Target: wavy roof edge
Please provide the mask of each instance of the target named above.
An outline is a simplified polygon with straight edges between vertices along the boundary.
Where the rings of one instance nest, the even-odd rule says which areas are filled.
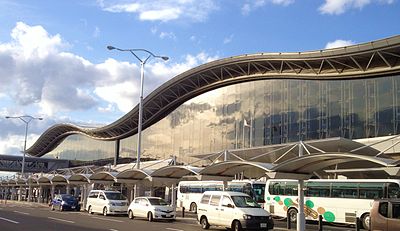
[[[319,50],[302,52],[272,53],[262,53],[248,54],[220,59],[203,64],[177,75],[160,86],[148,95],[143,102],[143,128],[145,129],[165,117],[171,112],[186,101],[206,92],[222,87],[243,82],[275,78],[284,78],[315,79],[319,77],[326,79],[351,78],[359,76],[365,77],[385,74],[396,73],[400,72],[400,35],[378,40],[344,47]],[[58,124],[48,128],[26,152],[35,156],[41,156],[49,152],[59,145],[67,136],[74,134],[81,134],[94,139],[111,141],[126,138],[137,133],[138,104],[129,112],[114,122],[103,127],[95,128],[82,127],[71,124]]]

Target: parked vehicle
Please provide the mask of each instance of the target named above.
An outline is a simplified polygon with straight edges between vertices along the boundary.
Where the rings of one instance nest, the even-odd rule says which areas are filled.
[[[128,202],[124,195],[120,192],[116,191],[96,190],[92,190],[89,194],[87,200],[86,209],[90,214],[97,213],[101,213],[105,216],[112,214],[126,214],[128,207]]]
[[[372,208],[370,212],[370,231],[387,231],[400,230],[400,199],[383,199],[381,200],[375,200],[373,203]]]
[[[264,230],[272,229],[274,225],[272,218],[268,212],[261,208],[261,206],[254,201],[249,195],[240,192],[224,191],[208,191],[203,193],[198,209],[198,216],[197,218],[203,229],[207,229],[212,225],[226,227],[236,231],[245,229]]]
[[[304,211],[306,220],[318,220],[319,215],[322,215],[324,221],[329,222],[349,224],[355,224],[357,217],[360,218],[364,229],[369,229],[370,211],[374,199],[400,198],[400,179],[313,179],[304,182]],[[275,216],[285,217],[289,216],[291,221],[295,222],[297,220],[298,204],[298,183],[296,180],[284,179],[271,179],[267,181],[265,197],[266,204],[265,209]]]
[[[262,181],[250,180],[235,180],[227,182],[226,188],[224,188],[224,181],[180,181],[178,185],[177,200],[177,206],[184,208],[195,213],[197,212],[197,207],[203,192],[208,191],[232,191],[245,193],[252,197],[255,201],[264,207],[265,188],[266,182]]]
[[[128,218],[133,219],[136,217],[140,217],[148,219],[148,221],[159,220],[175,220],[176,213],[173,207],[171,206],[161,198],[157,197],[137,197],[131,203],[128,209]]]
[[[51,202],[51,210],[55,210],[56,209],[60,211],[69,210],[81,211],[80,210],[80,206],[78,201],[73,195],[67,194],[58,194],[57,196],[56,194]]]

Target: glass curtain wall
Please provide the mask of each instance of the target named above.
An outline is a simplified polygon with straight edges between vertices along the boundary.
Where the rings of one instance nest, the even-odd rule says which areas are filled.
[[[306,80],[284,79],[264,80],[238,84],[221,88],[201,95],[186,102],[165,118],[143,131],[142,157],[165,159],[173,155],[177,156],[179,162],[190,163],[197,160],[192,155],[218,152],[227,149],[244,148],[300,141],[320,139],[335,137],[342,137],[350,139],[355,139],[399,134],[400,114],[399,106],[400,94],[400,75],[367,79],[337,80]],[[136,145],[137,139],[136,135],[121,141],[120,152],[121,157],[136,157]],[[106,145],[99,143],[108,143],[98,141],[99,145],[93,145],[99,154],[98,159],[103,156],[114,157],[114,141]],[[68,151],[68,144],[72,142],[73,138],[67,138],[53,153],[60,153]]]

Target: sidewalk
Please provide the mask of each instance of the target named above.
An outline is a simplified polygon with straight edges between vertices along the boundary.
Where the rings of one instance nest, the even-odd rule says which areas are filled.
[[[49,207],[47,203],[30,202],[24,201],[8,200],[0,200],[0,205],[25,205],[30,206],[41,207],[45,208]]]

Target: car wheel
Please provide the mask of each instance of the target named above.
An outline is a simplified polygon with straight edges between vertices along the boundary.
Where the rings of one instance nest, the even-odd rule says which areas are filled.
[[[150,211],[147,216],[149,222],[152,222],[153,220],[153,215]]]
[[[196,215],[197,211],[197,207],[196,203],[192,202],[190,205],[190,211],[194,212]]]
[[[106,216],[108,215],[108,212],[106,207],[104,207],[103,210],[103,215]]]
[[[134,219],[134,216],[132,210],[129,210],[128,215],[129,219]]]
[[[93,214],[92,208],[93,207],[89,206],[88,211],[89,214]]]
[[[201,227],[204,229],[209,229],[210,225],[208,222],[207,218],[206,217],[202,217],[200,221]]]
[[[289,209],[287,215],[287,216],[290,220],[292,222],[296,223],[297,221],[297,210],[293,208],[291,209]]]
[[[232,226],[232,230],[235,231],[242,231],[242,227],[240,222],[238,220],[234,220],[236,221],[233,221]]]
[[[362,217],[362,225],[364,229],[369,230],[370,230],[370,214],[368,213],[366,214]]]

